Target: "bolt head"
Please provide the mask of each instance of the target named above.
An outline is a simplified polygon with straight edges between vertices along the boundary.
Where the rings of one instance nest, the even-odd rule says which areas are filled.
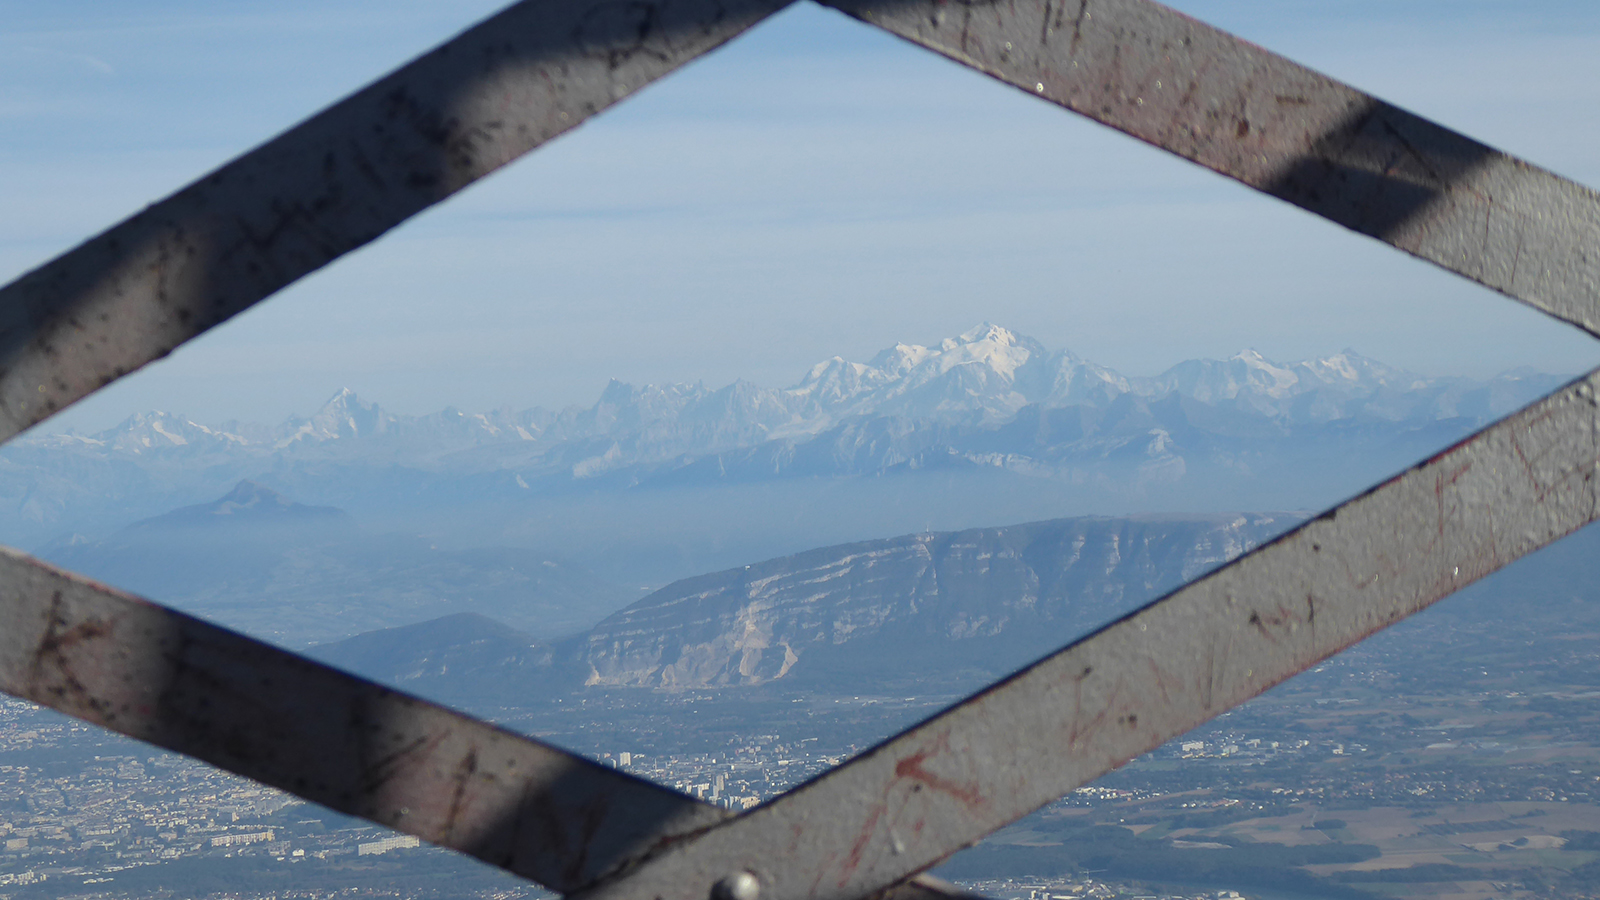
[[[758,900],[760,889],[759,879],[752,873],[747,871],[738,871],[725,876],[714,885],[711,894],[712,900]]]

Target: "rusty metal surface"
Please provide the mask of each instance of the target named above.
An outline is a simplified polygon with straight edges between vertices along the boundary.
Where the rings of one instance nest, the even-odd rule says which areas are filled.
[[[0,552],[0,690],[156,745],[178,751],[330,807],[464,852],[560,891],[570,891],[674,838],[724,819],[730,813],[659,786],[72,575],[9,550]]]
[[[1149,0],[1026,0],[1022,2],[927,0],[821,0],[828,5],[1031,93],[1475,281],[1600,336],[1600,195]]]
[[[531,739],[376,684],[65,572],[11,550],[0,547],[0,690],[135,738],[188,755],[332,808],[460,851],[564,893],[584,888],[609,872],[627,868],[664,845],[732,817],[731,812]],[[974,896],[936,878],[922,876],[895,887],[883,900],[961,900]]]
[[[706,900],[720,881],[753,873],[761,900],[854,900],[890,888],[897,900],[928,900],[960,893],[917,872],[1012,820],[1595,518],[1600,432],[1595,373],[1267,546],[1127,617],[812,782],[738,819],[689,798],[4,551],[0,558],[0,689],[486,860],[586,900]],[[528,0],[0,291],[0,440],[171,349],[742,31],[787,0],[642,0],[635,2]],[[1600,336],[1600,200],[1591,192],[1147,0],[1029,0],[1001,3],[936,0],[829,0],[830,5],[1044,98],[1456,272]]]
[[[302,276],[348,252],[738,34],[790,0],[524,0],[0,290],[0,442],[113,380],[138,369]]]
[[[582,900],[705,900],[713,883],[730,872],[749,871],[759,879],[761,900],[855,900],[918,871],[1092,779],[1237,705],[1311,665],[1596,519],[1600,444],[1600,370],[1208,576],[1203,577],[739,819],[677,844],[630,874],[582,894]]]

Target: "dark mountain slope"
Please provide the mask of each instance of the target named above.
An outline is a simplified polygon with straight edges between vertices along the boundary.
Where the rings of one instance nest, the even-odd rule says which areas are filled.
[[[587,684],[676,688],[761,683],[783,678],[826,681],[838,675],[892,679],[908,673],[928,674],[930,660],[999,672],[1010,670],[1256,545],[1299,520],[1285,516],[1244,515],[1198,519],[1076,518],[942,534],[921,534],[827,548],[678,582],[603,620],[583,638],[574,656],[588,669]]]
[[[584,635],[539,647],[503,648],[505,638],[424,626],[365,635],[317,649],[320,658],[434,696],[472,702],[599,686],[680,689],[781,683],[823,690],[915,682],[921,691],[970,687],[1010,671],[1262,542],[1299,520],[1294,516],[1237,515],[1205,518],[1076,518],[948,533],[921,534],[828,547],[677,582],[604,619]]]
[[[579,631],[629,599],[625,591],[564,560],[531,550],[510,548],[444,549],[417,535],[368,533],[339,509],[301,505],[258,485],[244,481],[223,498],[140,521],[100,541],[65,540],[46,547],[37,555],[58,565],[247,632],[290,645],[332,640],[367,630],[409,624],[459,612],[477,612],[546,638]]]
[[[524,678],[523,672],[549,669],[553,662],[549,646],[540,646],[531,636],[476,613],[458,613],[421,623],[364,633],[337,643],[312,648],[310,655],[328,663],[386,682],[449,681],[456,691],[467,696],[498,692],[506,686],[506,679]]]
[[[934,696],[966,692],[1026,664],[1297,523],[1296,516],[1255,516],[1221,518],[1080,518],[941,534],[923,534],[830,547],[678,582],[607,618],[584,635],[539,645],[501,625],[462,617],[361,636],[316,649],[321,658],[418,693],[471,705],[513,702],[596,687],[686,690],[722,686],[750,687],[749,697],[772,697],[768,689],[824,696],[871,694]],[[1600,622],[1592,587],[1600,577],[1600,528],[1588,528],[1477,583],[1402,627],[1405,632],[1512,621],[1552,635],[1583,632]]]

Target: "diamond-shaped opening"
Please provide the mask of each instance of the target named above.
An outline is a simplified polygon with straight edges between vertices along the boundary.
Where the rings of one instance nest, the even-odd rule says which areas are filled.
[[[300,409],[341,382],[418,414],[455,402],[471,410],[532,401],[522,384],[550,385],[555,401],[588,402],[601,379],[793,382],[795,373],[835,353],[862,362],[897,337],[932,343],[988,318],[1134,375],[1154,373],[1185,356],[1225,356],[1251,343],[1279,360],[1328,354],[1349,343],[1383,360],[1445,373],[1476,349],[1468,374],[1484,377],[1522,360],[1569,372],[1588,366],[1588,345],[1562,327],[1072,118],[814,8],[802,7],[531,159],[84,405],[80,421],[146,410],[157,395],[234,416],[240,402]],[[477,502],[405,523],[429,540],[389,546],[365,542],[337,561],[302,546],[265,562],[270,582],[285,564],[340,565],[324,586],[389,566],[397,550],[427,558],[432,593],[462,589],[449,565],[478,569],[477,592],[490,580],[595,603],[584,568],[630,588],[836,542],[1098,512],[1321,508],[1461,435],[1471,422],[1436,419],[1397,429],[1368,418],[1272,454],[1218,452],[1173,482],[1150,427],[1137,444],[1111,426],[1150,412],[1120,408],[1090,417],[1138,463],[1054,480],[1010,466],[868,468],[841,479],[748,477],[702,477],[708,467],[736,473],[740,444],[640,473],[606,458],[608,439],[568,447],[562,462],[591,476],[557,489],[543,484],[528,448],[440,444],[425,464],[448,472]],[[1062,642],[1069,632],[966,659],[932,695],[884,694],[884,648],[905,640],[802,648],[799,658],[879,662],[843,685],[780,679],[720,704],[708,693],[678,693],[664,710],[648,692],[593,691],[516,721],[586,752],[611,752],[693,720],[705,754],[729,754],[724,738],[746,737],[764,753],[819,759],[884,735],[928,707]],[[256,466],[263,481],[302,501],[337,505],[391,528],[441,484],[396,473],[418,460],[367,474],[338,452]],[[223,495],[241,475],[208,450],[181,453],[146,481],[146,500],[122,498],[121,522]],[[264,631],[238,600],[260,596],[261,574],[239,566],[223,581],[186,585],[191,608]],[[1278,412],[1213,402],[1183,416],[1213,452],[1228,439],[1254,440]],[[1234,526],[1200,523],[1167,542],[1211,543],[1216,560],[1292,520],[1284,517]],[[982,419],[946,442],[972,457],[1014,453]],[[1208,557],[1182,554],[1142,585],[1146,596],[1206,566]],[[417,622],[405,595],[425,572],[378,588],[401,599],[375,625]],[[61,445],[7,448],[0,457],[20,468],[63,455]],[[557,630],[583,623],[554,601],[548,613],[517,625]],[[510,521],[489,496],[537,497],[539,511]],[[1525,384],[1466,414],[1475,420],[1526,399]],[[473,653],[508,636],[458,622]],[[87,463],[57,483],[101,492]],[[50,551],[93,573],[89,552],[59,545]],[[1137,478],[1140,490],[1096,490],[1096,478]],[[775,772],[771,785],[811,772],[804,763]],[[793,683],[813,701],[778,708]],[[495,542],[522,545],[509,556],[472,549]],[[800,742],[832,727],[835,747]],[[149,420],[143,436],[174,430],[168,420]],[[1515,334],[1536,351],[1505,353]],[[112,548],[148,563],[144,546]],[[438,416],[443,433],[472,423]],[[975,634],[986,625],[960,609]],[[48,509],[37,489],[28,509]],[[305,604],[314,616],[344,612]]]

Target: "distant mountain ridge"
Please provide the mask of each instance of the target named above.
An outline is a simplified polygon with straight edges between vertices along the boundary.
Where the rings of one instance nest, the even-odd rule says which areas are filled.
[[[776,439],[818,435],[850,420],[887,417],[955,425],[994,426],[1010,421],[1025,408],[1106,407],[1124,394],[1152,402],[1170,395],[1237,407],[1299,424],[1357,418],[1384,420],[1496,417],[1562,382],[1562,378],[1520,368],[1484,382],[1459,377],[1424,377],[1393,368],[1350,351],[1283,365],[1248,349],[1226,360],[1189,359],[1154,377],[1130,377],[988,323],[932,347],[897,343],[863,364],[836,357],[817,364],[792,388],[765,388],[741,380],[715,391],[700,384],[632,385],[612,380],[593,407],[554,412],[540,407],[470,414],[451,408],[426,416],[397,416],[344,388],[311,417],[290,419],[274,428],[237,423],[209,427],[167,412],[143,413],[99,434],[32,434],[21,441],[26,445],[89,449],[111,454],[250,452],[264,454],[305,451],[337,456],[359,443],[363,452],[389,452],[419,462],[485,445],[526,443],[545,447],[623,435],[635,436],[616,453],[584,458],[573,465],[591,476],[620,459],[636,462],[683,453],[707,453]]]
[[[74,571],[250,633],[293,646],[335,639],[396,622],[415,622],[458,613],[486,614],[546,638],[576,632],[636,596],[565,560],[521,548],[449,549],[412,533],[369,533],[341,509],[296,503],[258,484],[243,480],[222,498],[141,520],[97,541],[75,534],[38,549],[38,556]]]
[[[865,362],[825,359],[790,387],[608,384],[593,407],[399,415],[343,390],[314,414],[271,426],[236,423],[209,425],[165,413],[144,413],[96,435],[30,433],[0,449],[0,542],[35,548],[69,532],[95,536],[182,505],[206,502],[246,479],[317,505],[338,506],[365,522],[405,522],[408,530],[450,534],[459,543],[524,546],[571,560],[616,583],[655,587],[681,577],[812,547],[922,529],[949,530],[1092,511],[1321,507],[1431,453],[1562,383],[1562,377],[1519,369],[1485,381],[1417,376],[1347,351],[1298,363],[1277,363],[1249,350],[1226,360],[1189,360],[1151,378],[1131,377],[998,326],[988,324],[930,346],[896,344]]]
[[[458,615],[359,635],[311,648],[309,654],[382,682],[438,699],[491,708],[537,693],[546,697],[590,689],[687,691],[769,687],[816,696],[961,693],[988,684],[1265,542],[1304,520],[1294,514],[1292,515],[1081,517],[950,533],[916,534],[818,549],[676,582],[601,620],[587,632],[563,640],[542,641],[481,615]],[[1427,611],[1417,621],[1486,623],[1537,622],[1552,635],[1586,634],[1600,618],[1592,586],[1600,576],[1600,527],[1590,527],[1516,562]]]
[[[1199,517],[1082,517],[949,533],[925,533],[829,547],[678,581],[601,620],[585,634],[543,645],[493,622],[458,617],[367,634],[313,649],[316,656],[376,678],[435,693],[477,697],[531,690],[573,690],[583,687],[639,687],[674,690],[783,683],[892,685],[903,680],[978,684],[1032,660],[1259,544],[1301,521],[1298,516],[1261,514]]]
[[[348,530],[355,527],[348,513],[334,507],[299,504],[251,480],[242,480],[228,494],[213,502],[185,507],[134,524],[131,528],[137,530],[169,531],[184,529],[209,529],[227,525],[243,525],[256,529],[290,528],[302,532],[327,529]]]
[[[1252,514],[1221,517],[1074,518],[952,533],[917,534],[822,549],[677,582],[602,620],[578,645],[588,684],[677,688],[759,684],[795,675],[823,676],[822,668],[873,666],[890,673],[917,654],[970,665],[998,662],[1001,670],[1015,667],[1264,542],[1300,520],[1293,516]]]

